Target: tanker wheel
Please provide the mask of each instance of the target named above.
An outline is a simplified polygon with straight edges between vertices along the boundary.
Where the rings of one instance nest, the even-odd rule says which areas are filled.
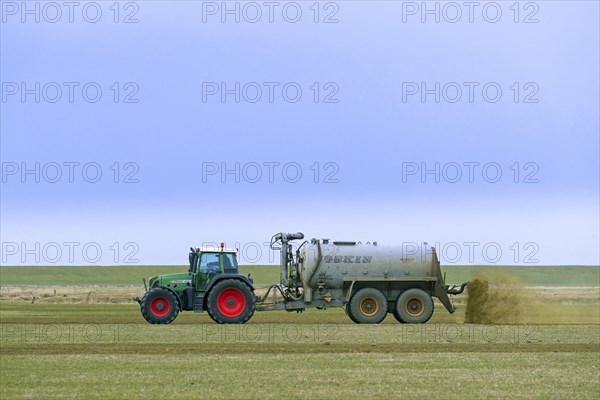
[[[434,304],[430,295],[421,289],[413,288],[402,293],[397,300],[394,314],[400,322],[409,323],[426,323],[431,317],[434,310]]]
[[[407,322],[403,320],[398,314],[394,306],[394,309],[392,313],[394,317],[398,322],[402,323],[406,323]]]
[[[374,288],[362,288],[351,298],[349,305],[349,315],[351,319],[358,323],[369,324],[377,324],[383,321],[387,315],[387,301],[384,295],[378,290]]]
[[[207,301],[207,310],[211,318],[216,322],[221,324],[225,323],[230,324],[242,324],[247,322],[252,316],[255,310],[255,296],[251,288],[245,283],[236,279],[225,279],[215,284],[208,294]]]
[[[141,301],[141,312],[146,321],[153,324],[169,324],[176,318],[179,312],[179,307],[177,299],[173,293],[168,290],[161,288],[154,288],[146,292]]]
[[[352,313],[350,306],[350,303],[347,303],[346,306],[346,312],[349,318],[355,323],[359,323],[359,322]]]

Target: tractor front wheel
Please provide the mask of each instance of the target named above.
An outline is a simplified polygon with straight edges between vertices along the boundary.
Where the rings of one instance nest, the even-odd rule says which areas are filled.
[[[226,279],[216,283],[212,288],[208,294],[207,301],[207,310],[211,318],[217,323],[240,324],[246,323],[252,316],[255,310],[256,301],[255,296],[251,288],[245,283],[236,279]]]
[[[173,293],[166,289],[160,288],[154,288],[145,293],[141,301],[141,312],[146,321],[153,324],[169,324],[176,318],[179,312],[179,307],[178,302]]]

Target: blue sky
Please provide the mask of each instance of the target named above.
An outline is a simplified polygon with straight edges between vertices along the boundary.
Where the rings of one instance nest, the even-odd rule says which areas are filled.
[[[228,2],[228,7],[240,9],[239,24],[233,14],[222,14],[222,2],[162,1],[120,2],[118,16],[112,2],[79,3],[69,23],[69,10],[62,5],[60,19],[46,2],[26,2],[31,9],[39,8],[39,15],[23,13],[20,2],[2,2],[1,52],[2,264],[123,264],[126,255],[139,264],[185,264],[189,246],[222,241],[245,248],[241,261],[269,262],[265,242],[278,231],[303,231],[307,236],[397,244],[426,241],[443,249],[445,264],[599,264],[599,168],[599,6],[593,1],[559,1],[478,3],[469,22],[469,9],[461,5],[459,19],[449,2],[427,2],[429,8],[439,8],[439,23],[433,14],[422,14],[421,3],[381,1],[277,2],[272,11],[262,3]],[[81,254],[89,246],[102,251],[102,257]],[[501,250],[501,257],[481,250],[489,248]],[[251,22],[258,6],[262,14],[258,22]],[[71,260],[66,243],[76,243]],[[262,257],[254,257],[252,248],[259,247]],[[24,168],[39,172],[22,175]]]

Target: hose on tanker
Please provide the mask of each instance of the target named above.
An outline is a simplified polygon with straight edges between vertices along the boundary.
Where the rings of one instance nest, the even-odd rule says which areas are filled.
[[[273,235],[270,240],[270,249],[273,250],[277,250],[272,246],[276,243],[281,239],[281,234],[279,233],[277,233]]]
[[[298,248],[296,251],[299,252],[303,246],[307,243],[308,243],[308,240],[305,240]]]
[[[278,233],[272,236],[270,242],[271,249],[273,249],[272,247],[275,242],[282,240],[283,243],[283,238],[285,237],[287,242],[291,241],[292,240],[299,240],[304,239],[304,234],[300,232],[296,232],[298,233],[288,233],[286,234],[282,233]]]
[[[301,292],[299,290],[298,293],[294,295],[289,288],[285,291],[285,293],[284,297],[286,297],[292,300],[297,301],[302,299],[303,297],[303,293],[299,293]]]

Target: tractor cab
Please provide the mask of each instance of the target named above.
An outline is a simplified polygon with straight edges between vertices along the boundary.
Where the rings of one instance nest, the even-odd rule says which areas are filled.
[[[238,274],[237,250],[233,249],[227,249],[222,246],[220,250],[211,247],[191,248],[189,255],[189,274],[195,277],[194,282],[197,291],[205,291],[209,282],[216,276],[220,274]]]

